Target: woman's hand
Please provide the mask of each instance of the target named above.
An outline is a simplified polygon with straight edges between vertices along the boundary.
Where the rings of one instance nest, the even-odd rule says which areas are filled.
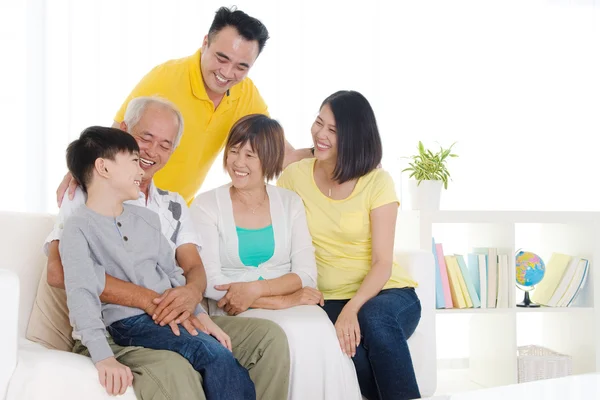
[[[229,315],[236,315],[245,311],[258,299],[263,295],[260,281],[253,282],[239,282],[222,285],[216,285],[215,289],[228,292],[217,304],[219,308],[223,308]]]
[[[351,307],[345,306],[339,315],[335,324],[336,333],[342,350],[346,355],[353,357],[356,353],[356,349],[360,343],[361,336],[359,323],[358,322],[358,311]]]
[[[301,305],[316,305],[318,304],[322,306],[324,305],[324,298],[322,293],[316,289],[309,287],[304,287],[299,290],[291,294],[286,296],[289,302],[289,307]]]

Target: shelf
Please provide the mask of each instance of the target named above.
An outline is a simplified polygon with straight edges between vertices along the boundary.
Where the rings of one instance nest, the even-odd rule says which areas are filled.
[[[514,312],[514,308],[466,308],[462,309],[455,308],[451,309],[436,309],[436,314],[442,314],[440,315],[449,314],[502,314],[507,313]]]
[[[590,312],[595,309],[592,307],[547,307],[531,308],[514,307],[510,308],[488,308],[480,309],[482,308],[448,309],[436,309],[436,314],[442,315],[455,314],[488,314],[519,313],[554,313],[577,312]]]

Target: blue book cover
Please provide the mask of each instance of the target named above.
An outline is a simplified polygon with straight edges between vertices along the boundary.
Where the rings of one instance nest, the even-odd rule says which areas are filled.
[[[480,308],[480,303],[479,296],[476,292],[473,281],[465,263],[463,255],[455,255],[456,259],[458,263],[466,285],[468,293],[471,298],[472,303],[474,308]]]
[[[432,252],[434,257],[435,265],[435,272],[436,294],[436,308],[441,309],[445,308],[445,302],[443,289],[442,284],[439,264],[436,251],[435,241],[436,240],[432,239]]]
[[[481,298],[480,278],[478,254],[470,253],[468,255],[468,268],[470,276],[476,291],[478,297]]]

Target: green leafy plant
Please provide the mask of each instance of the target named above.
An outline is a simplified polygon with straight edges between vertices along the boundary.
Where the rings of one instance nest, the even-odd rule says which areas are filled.
[[[445,149],[441,146],[438,152],[434,153],[430,150],[425,148],[422,142],[419,140],[418,147],[418,154],[406,158],[412,159],[407,168],[401,172],[411,171],[409,178],[416,179],[419,186],[422,180],[441,180],[445,189],[447,189],[450,174],[446,166],[449,157],[458,157],[458,155],[451,153],[452,148],[457,142],[453,143],[449,148]]]

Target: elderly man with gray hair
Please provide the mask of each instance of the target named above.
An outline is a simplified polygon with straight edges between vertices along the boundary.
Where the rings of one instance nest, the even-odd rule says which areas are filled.
[[[140,195],[138,199],[129,203],[150,209],[160,216],[161,230],[174,252],[177,263],[184,271],[186,285],[158,293],[143,287],[106,275],[105,286],[100,298],[102,302],[142,309],[160,325],[170,325],[174,334],[179,334],[180,326],[194,335],[196,328],[188,320],[201,300],[206,286],[205,271],[198,251],[202,242],[196,232],[185,201],[179,194],[166,191],[154,186],[152,178],[167,162],[179,143],[183,132],[183,118],[175,106],[168,101],[157,97],[139,97],[130,101],[120,128],[134,136],[140,148],[140,166],[145,172],[140,188]],[[286,399],[288,394],[290,360],[286,335],[277,324],[265,320],[223,316],[212,319],[230,337],[234,355],[244,367],[248,369],[256,388],[256,394],[259,399]],[[109,338],[109,342],[117,360],[130,368],[134,376],[133,386],[138,399],[205,399],[200,374],[196,372],[188,361],[175,352],[134,347],[120,347]],[[58,247],[65,220],[86,201],[85,192],[78,187],[72,200],[65,194],[54,229],[47,238],[44,249],[48,257],[48,282],[51,286],[64,289],[64,275]],[[89,356],[87,349],[77,340],[73,351]]]

